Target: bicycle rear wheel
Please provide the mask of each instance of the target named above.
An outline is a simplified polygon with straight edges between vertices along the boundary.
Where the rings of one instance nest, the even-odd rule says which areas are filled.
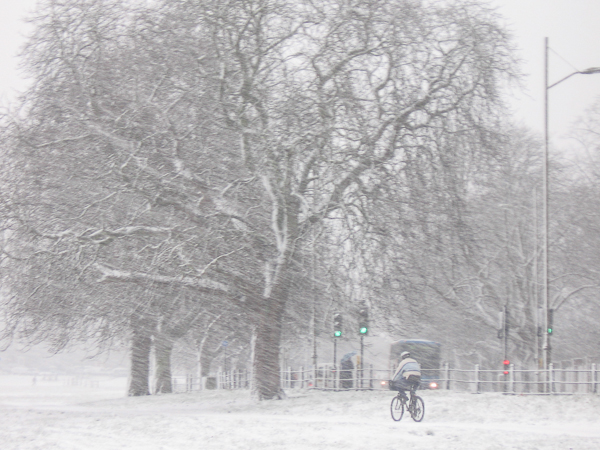
[[[391,414],[392,417],[394,421],[399,421],[402,419],[404,411],[404,405],[400,398],[397,396],[392,399],[390,408]]]
[[[415,396],[412,401],[412,406],[411,404],[410,412],[411,416],[414,421],[419,422],[423,420],[425,409],[424,403],[421,397]]]

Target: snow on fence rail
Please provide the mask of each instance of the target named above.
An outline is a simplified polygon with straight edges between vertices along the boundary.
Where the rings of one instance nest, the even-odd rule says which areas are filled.
[[[437,382],[440,389],[448,389],[478,393],[483,392],[499,392],[519,394],[556,394],[599,393],[600,375],[597,365],[557,367],[551,364],[548,370],[516,369],[513,364],[509,366],[508,375],[503,370],[482,369],[477,365],[472,369],[453,369],[447,363],[435,374],[423,370],[423,377],[431,377]],[[281,371],[281,386],[285,389],[354,390],[388,389],[387,382],[394,373],[387,369],[377,369],[370,366],[363,369],[343,370],[336,370],[332,367],[320,367],[314,368],[287,368]],[[219,371],[215,377],[205,377],[201,380],[194,376],[173,377],[173,387],[175,392],[191,391],[202,389],[249,389],[251,385],[251,375],[247,370]]]

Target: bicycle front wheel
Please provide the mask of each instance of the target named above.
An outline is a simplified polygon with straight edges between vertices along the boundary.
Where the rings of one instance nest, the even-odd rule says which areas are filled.
[[[390,408],[391,412],[391,415],[394,421],[400,421],[402,418],[404,411],[404,405],[402,401],[401,401],[399,397],[394,397],[392,400]]]
[[[424,403],[421,397],[415,396],[412,403],[411,411],[410,411],[412,419],[417,422],[423,421],[422,420],[424,416],[425,408]]]

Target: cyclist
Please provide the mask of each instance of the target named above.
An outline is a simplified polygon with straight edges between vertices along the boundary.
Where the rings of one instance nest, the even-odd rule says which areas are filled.
[[[415,359],[411,358],[410,352],[404,350],[401,354],[401,359],[392,379],[393,387],[400,392],[404,399],[408,399],[405,392],[407,390],[411,390],[412,387],[416,388],[420,383],[421,372],[419,363]]]

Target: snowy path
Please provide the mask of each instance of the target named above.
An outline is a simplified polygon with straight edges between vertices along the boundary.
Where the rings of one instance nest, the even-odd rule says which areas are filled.
[[[396,424],[389,416],[390,392],[310,392],[292,395],[284,401],[254,402],[244,393],[210,391],[201,393],[135,398],[124,398],[121,385],[96,389],[65,386],[24,386],[20,389],[6,389],[0,379],[0,450],[56,449],[65,450],[141,449],[146,450],[237,449],[359,449],[363,450],[410,449],[600,449],[600,396],[566,396],[548,397],[504,396],[497,394],[476,395],[451,392],[424,392],[426,415],[423,423],[415,423],[408,416]]]

